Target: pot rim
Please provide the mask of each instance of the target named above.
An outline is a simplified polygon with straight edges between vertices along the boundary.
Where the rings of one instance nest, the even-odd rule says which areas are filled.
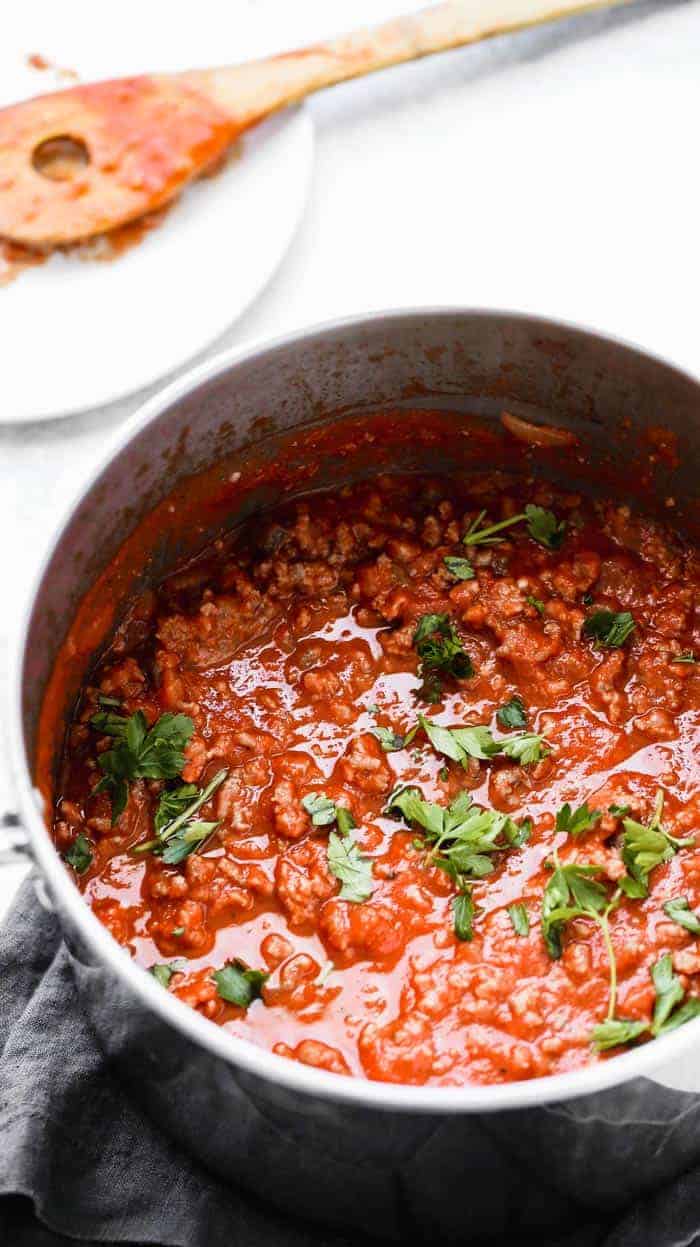
[[[67,505],[41,558],[24,599],[11,655],[9,740],[11,765],[29,845],[60,911],[66,910],[86,943],[143,1004],[196,1045],[229,1064],[293,1092],[379,1110],[427,1113],[437,1116],[476,1112],[483,1113],[554,1103],[593,1094],[667,1066],[692,1048],[700,1037],[700,1019],[626,1053],[575,1071],[506,1084],[429,1087],[377,1082],[316,1069],[264,1049],[213,1024],[165,990],[119,946],[81,896],[48,835],[42,814],[43,800],[33,784],[24,748],[22,722],[22,670],[28,627],[39,588],[64,531],[84,497],[119,453],[156,417],[200,385],[263,354],[313,338],[388,322],[408,324],[458,317],[488,321],[529,321],[544,333],[555,330],[593,338],[634,353],[670,369],[700,389],[700,377],[633,342],[580,323],[505,309],[448,305],[383,309],[305,325],[272,337],[260,336],[224,351],[188,369],[145,401],[121,426]]]

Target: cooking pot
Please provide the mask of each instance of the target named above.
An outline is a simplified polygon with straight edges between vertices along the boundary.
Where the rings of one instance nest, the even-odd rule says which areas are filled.
[[[57,653],[82,600],[140,521],[195,473],[202,481],[198,524],[180,506],[171,506],[169,524],[146,527],[140,566],[126,560],[120,572],[123,598],[166,571],[222,524],[220,507],[209,506],[207,470],[225,459],[228,481],[244,479],[247,465],[306,463],[313,488],[368,471],[351,449],[326,456],[317,431],[382,410],[440,409],[455,432],[451,462],[469,454],[469,439],[459,435],[472,419],[500,434],[503,408],[531,423],[573,430],[580,441],[554,457],[520,446],[523,469],[555,474],[570,487],[596,488],[667,515],[697,540],[696,462],[700,433],[700,383],[639,349],[572,326],[509,313],[430,309],[349,319],[224,354],[194,369],[147,402],[124,429],[61,525],[42,564],[21,629],[10,713],[10,730],[22,823],[45,891],[60,917],[83,1007],[130,1093],[178,1143],[224,1179],[242,1185],[279,1207],[355,1233],[466,1242],[502,1233],[536,1233],[566,1221],[619,1208],[639,1193],[652,1190],[700,1158],[700,1019],[666,1037],[573,1073],[506,1085],[433,1088],[387,1084],[348,1078],[301,1065],[227,1034],[168,993],[124,953],[85,904],[50,841],[36,775],[40,711]],[[444,453],[399,437],[392,452],[396,467],[450,469]],[[227,506],[228,527],[278,498],[274,474]],[[62,750],[60,723],[94,655],[88,647],[74,655],[73,675],[54,708],[53,754]],[[93,650],[108,638],[97,627]]]

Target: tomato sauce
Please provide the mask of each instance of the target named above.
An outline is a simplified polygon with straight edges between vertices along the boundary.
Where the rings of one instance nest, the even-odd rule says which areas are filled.
[[[647,1041],[658,996],[650,970],[667,956],[682,999],[694,1001],[700,967],[698,935],[669,916],[663,905],[684,897],[690,912],[700,908],[700,801],[696,766],[700,726],[699,553],[671,532],[614,501],[593,501],[525,480],[505,490],[499,477],[487,473],[469,484],[445,477],[386,476],[284,505],[218,543],[139,600],[81,694],[68,739],[54,821],[56,847],[73,862],[86,901],[120,944],[145,968],[161,967],[163,987],[235,1035],[306,1064],[369,1079],[427,1085],[493,1084],[567,1071],[607,1057],[590,1039],[607,1016],[643,1024],[632,1041]],[[456,879],[441,866],[426,829],[390,805],[402,785],[443,810],[466,791],[476,807],[507,816],[524,835],[486,855],[489,872]],[[115,739],[92,722],[96,715],[134,716],[139,711],[151,727],[165,714],[185,715],[192,726],[178,777],[130,779],[123,813],[113,822],[114,790],[95,791]],[[198,792],[226,772],[196,817],[216,826],[183,860],[170,865],[149,846],[162,793],[186,784]],[[540,748],[529,762],[501,753],[455,760],[436,748],[417,718],[449,728],[486,726],[497,743],[514,733],[498,714],[515,699]],[[579,914],[561,921],[559,957],[544,940],[543,899],[556,867],[584,867],[611,903],[606,926]],[[646,895],[627,895],[620,882],[631,877],[625,818],[654,831],[655,817],[668,849],[648,873]],[[472,675],[429,669],[415,636],[425,616],[441,617],[470,661]],[[465,545],[463,537],[520,515],[529,504],[552,512],[563,531],[549,546],[523,521],[507,524],[490,539]],[[360,856],[367,896],[351,899],[331,864],[333,838]],[[229,964],[264,972],[245,1007],[223,998],[217,974]],[[605,643],[586,622],[600,610],[631,617],[633,627],[619,644]],[[355,826],[343,836],[339,822],[311,821],[322,802],[349,811]],[[471,931],[457,932],[455,900],[461,888],[472,908]],[[595,814],[577,835],[567,829],[561,810]],[[467,560],[459,579],[445,559]],[[611,949],[617,982],[611,1006]]]

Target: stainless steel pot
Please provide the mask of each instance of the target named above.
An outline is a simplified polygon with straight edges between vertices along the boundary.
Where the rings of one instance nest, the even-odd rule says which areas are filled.
[[[293,1063],[229,1036],[172,997],[127,957],[85,905],[50,843],[33,780],[39,708],[55,656],[80,600],[140,518],[184,478],[228,455],[285,455],[285,439],[305,425],[388,404],[445,408],[457,426],[464,411],[495,424],[503,407],[528,418],[577,430],[587,454],[560,459],[559,470],[573,486],[601,465],[629,488],[625,471],[651,427],[665,425],[678,439],[678,463],[660,461],[654,487],[658,503],[673,494],[678,521],[697,532],[694,491],[700,430],[700,383],[633,347],[566,325],[497,312],[422,310],[345,321],[226,354],[195,369],[150,401],[125,429],[61,526],[41,568],[21,632],[10,725],[21,810],[33,854],[63,927],[83,1005],[133,1095],[176,1140],[231,1183],[242,1183],[275,1205],[341,1227],[383,1236],[468,1241],[500,1233],[556,1225],[577,1205],[583,1212],[615,1208],[700,1160],[700,1020],[639,1049],[576,1073],[505,1086],[440,1089],[387,1085],[348,1079]],[[353,472],[352,461],[319,464],[320,480],[339,480]],[[157,571],[171,563],[181,547],[176,542],[157,550]],[[416,449],[407,443],[396,457],[409,462]]]

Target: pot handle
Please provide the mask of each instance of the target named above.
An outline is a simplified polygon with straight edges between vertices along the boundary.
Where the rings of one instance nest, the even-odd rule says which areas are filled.
[[[27,835],[21,823],[18,815],[12,812],[5,812],[0,817],[0,866],[11,864],[27,863],[32,857]]]

